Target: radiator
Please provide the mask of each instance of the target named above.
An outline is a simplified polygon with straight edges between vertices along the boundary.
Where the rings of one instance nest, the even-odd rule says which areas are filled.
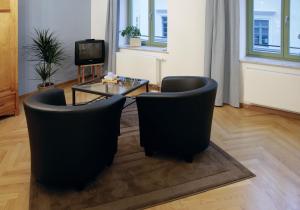
[[[262,65],[252,64],[246,64],[246,63],[242,65],[242,71],[243,93],[244,93],[243,100],[244,103],[253,104],[278,109],[300,113],[300,74],[298,69]]]
[[[117,75],[135,78],[146,79],[150,81],[150,84],[160,85],[161,80],[161,76],[162,62],[164,62],[164,59],[153,56],[139,55],[129,53],[125,52],[118,52],[117,55],[117,68],[116,66]]]

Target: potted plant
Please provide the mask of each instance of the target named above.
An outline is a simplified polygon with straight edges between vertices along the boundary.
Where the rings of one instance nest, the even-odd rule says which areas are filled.
[[[141,37],[140,39],[141,34],[140,29],[134,26],[128,26],[122,31],[121,35],[124,37],[127,37],[129,39],[129,43],[130,47],[140,47],[141,45]]]
[[[54,84],[52,78],[59,68],[64,60],[64,51],[61,42],[57,39],[53,33],[48,30],[39,30],[35,29],[35,37],[32,38],[32,44],[28,48],[29,53],[30,57],[30,61],[35,62],[35,68],[34,68],[39,80],[42,82],[38,85],[38,90],[41,91],[49,88],[53,88]]]

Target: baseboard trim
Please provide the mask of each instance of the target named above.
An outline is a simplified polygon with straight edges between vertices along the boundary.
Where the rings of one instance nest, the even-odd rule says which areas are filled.
[[[77,79],[73,79],[73,80],[66,81],[61,83],[56,84],[55,87],[58,88],[64,88],[66,87],[77,83]],[[21,100],[33,94],[38,92],[38,90],[35,90],[35,91],[21,95],[19,96],[20,100]]]
[[[277,109],[266,107],[250,104],[241,104],[241,108],[243,108],[251,110],[265,113],[269,114],[278,115],[284,117],[300,120],[300,115],[299,113],[291,112],[283,110]]]

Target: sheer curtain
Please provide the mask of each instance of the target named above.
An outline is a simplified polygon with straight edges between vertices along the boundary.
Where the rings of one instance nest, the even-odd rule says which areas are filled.
[[[119,25],[120,5],[120,0],[108,0],[107,20],[106,25],[106,34],[105,38],[106,46],[106,53],[105,70],[108,71],[116,73],[116,53],[119,49]]]
[[[205,52],[205,75],[217,81],[219,85],[216,101],[216,106],[222,106],[226,103],[236,107],[240,107],[240,64],[239,60],[240,50],[240,11],[239,0],[206,0],[206,30],[205,35],[206,39]]]

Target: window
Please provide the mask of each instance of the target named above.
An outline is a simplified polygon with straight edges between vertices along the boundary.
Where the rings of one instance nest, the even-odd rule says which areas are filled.
[[[248,35],[247,54],[253,56],[271,58],[291,60],[300,60],[300,12],[298,12],[300,5],[300,0],[248,0],[248,19],[247,23]]]
[[[129,9],[128,16],[128,25],[132,25],[138,27],[141,31],[143,43],[150,46],[160,46],[164,47],[167,45],[168,31],[167,0],[128,0]]]

